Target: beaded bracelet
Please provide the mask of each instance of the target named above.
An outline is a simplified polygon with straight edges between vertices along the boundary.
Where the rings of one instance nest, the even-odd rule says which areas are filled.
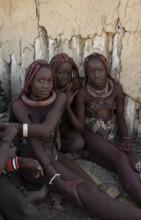
[[[15,158],[7,160],[6,163],[6,170],[9,172],[16,170],[20,167],[19,164],[19,158],[16,156]]]
[[[54,184],[53,183],[53,180],[58,176],[62,176],[58,173],[57,173],[50,179],[49,184],[50,185]]]

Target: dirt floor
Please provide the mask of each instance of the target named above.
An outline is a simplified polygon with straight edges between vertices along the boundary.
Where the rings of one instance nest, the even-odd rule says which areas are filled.
[[[92,177],[99,186],[102,189],[112,197],[123,202],[127,203],[132,206],[137,206],[136,204],[131,198],[124,190],[121,185],[116,174],[109,171],[103,168],[96,164],[81,158],[80,157],[75,155],[74,160],[76,162]],[[60,195],[50,192],[49,192],[43,202],[37,205],[41,212],[47,216],[47,219],[56,220],[101,220],[92,213],[74,206],[72,204],[65,200],[62,201],[63,197]],[[15,176],[15,173],[12,177],[13,181],[22,192],[26,190],[27,194],[31,192],[30,186],[25,183],[19,176],[19,174]],[[139,145],[135,144],[133,145],[134,149],[139,159],[141,156],[141,149]]]
[[[82,159],[81,154],[77,154],[73,155],[68,154],[68,157],[73,157],[74,161],[78,163],[96,182],[96,183],[112,197],[121,201],[133,205],[131,206],[136,206],[135,202],[131,199],[123,189],[120,183],[116,174],[109,171],[101,167],[96,164],[86,160],[87,159]],[[63,197],[57,194],[55,194],[51,192],[49,192],[46,197],[44,201],[39,204],[36,204],[42,213],[46,215],[47,219],[56,220],[101,220],[92,213],[81,209],[74,206],[67,201],[62,199],[64,198]],[[25,183],[21,178],[19,174],[19,173],[15,174],[14,173],[11,177],[11,178],[15,185],[16,184],[19,189],[22,192],[27,194],[31,192],[30,186]],[[141,158],[141,148],[138,144],[134,143],[133,142],[133,147],[136,154],[139,159]],[[7,118],[7,114],[5,117],[0,120],[5,122]]]

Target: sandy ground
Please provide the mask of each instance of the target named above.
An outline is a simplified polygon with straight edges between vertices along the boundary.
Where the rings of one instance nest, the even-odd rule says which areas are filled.
[[[100,219],[96,217],[93,213],[77,208],[65,200],[62,202],[62,196],[58,196],[57,194],[52,194],[50,191],[43,202],[37,205],[41,212],[47,216],[47,219],[58,220],[100,220]],[[75,155],[74,158],[75,162],[76,162],[89,173],[93,179],[95,179],[97,183],[103,190],[111,192],[112,190],[112,195],[110,194],[112,197],[113,195],[119,200],[128,203],[134,206],[136,206],[135,202],[131,199],[123,189],[120,183],[116,174],[109,171],[101,167],[96,164],[81,158],[80,155]],[[19,173],[16,175],[12,175],[12,180],[22,192],[26,192],[26,193],[30,192],[29,186],[25,184],[21,178],[19,177]],[[138,158],[141,158],[141,148],[138,144],[134,143],[133,142],[133,147],[136,154]],[[3,121],[7,119],[7,115],[5,115],[5,117],[1,119],[0,120]],[[54,209],[56,208],[57,210],[58,206],[63,211],[58,211]],[[113,193],[114,190],[114,195]]]
[[[87,211],[76,207],[69,203],[68,201],[64,200],[61,202],[59,201],[62,201],[62,196],[49,192],[43,202],[37,205],[41,212],[47,216],[47,219],[58,220],[99,220],[101,219],[97,217],[92,213]],[[129,195],[125,192],[120,183],[116,174],[105,169],[96,164],[86,160],[78,157],[77,159],[74,159],[82,168],[86,170],[90,176],[94,179],[99,186],[101,188],[108,193],[109,192],[111,196],[116,197],[115,199],[119,200],[133,206],[137,206],[136,204]],[[18,179],[15,175],[12,178],[19,189],[23,191],[23,188],[27,193],[31,191],[29,186],[24,183],[18,175]],[[139,145],[135,144],[133,145],[134,149],[138,157],[139,159],[141,155],[141,149]],[[61,211],[55,210],[53,210],[59,208],[57,207],[61,208]],[[111,193],[112,190],[112,195]]]

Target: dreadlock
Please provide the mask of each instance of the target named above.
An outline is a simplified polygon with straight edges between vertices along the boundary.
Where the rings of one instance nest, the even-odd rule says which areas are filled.
[[[39,70],[40,69],[44,67],[50,68],[53,72],[53,80],[54,84],[53,87],[55,90],[55,83],[56,83],[54,71],[53,71],[51,66],[49,65],[47,61],[43,60],[37,60],[33,62],[27,67],[25,74],[24,84],[23,89],[22,89],[20,94],[19,97],[20,98],[24,92],[27,96],[28,96],[30,92],[30,88],[29,90],[30,85],[36,74]]]
[[[70,63],[72,65],[73,69],[73,76],[71,77],[79,77],[79,74],[77,66],[73,59],[70,57],[65,53],[60,53],[56,55],[51,59],[51,60],[49,64],[51,65],[54,70],[54,72],[56,72],[61,64],[65,62]]]
[[[93,58],[94,58],[101,61],[102,62],[104,66],[106,71],[106,75],[109,79],[114,80],[111,76],[109,71],[108,62],[106,58],[106,57],[101,54],[95,52],[91,54],[84,59],[84,70],[86,82],[85,80],[86,84],[88,79],[88,74],[87,70],[88,62]]]

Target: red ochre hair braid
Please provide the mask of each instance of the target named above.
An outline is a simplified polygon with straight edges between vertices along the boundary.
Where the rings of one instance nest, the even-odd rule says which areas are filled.
[[[72,64],[73,70],[75,73],[75,77],[79,77],[79,74],[77,66],[74,60],[65,53],[60,53],[56,54],[56,55],[51,58],[53,59],[51,59],[49,64],[51,65],[55,72],[56,72],[61,64],[65,62]]]
[[[85,56],[84,63],[84,69],[85,77],[85,81],[87,84],[88,77],[87,66],[89,61],[93,58],[97,59],[98,60],[102,61],[103,64],[105,68],[107,77],[110,79],[114,80],[111,76],[109,71],[108,62],[106,58],[106,57],[101,54],[95,52],[91,54],[86,57]]]
[[[40,68],[45,67],[50,68],[53,72],[53,74],[54,85],[53,87],[55,91],[55,85],[56,83],[54,71],[52,69],[52,68],[48,63],[47,61],[43,60],[37,60],[33,62],[27,67],[25,74],[24,85],[22,90],[19,96],[20,98],[24,92],[27,96],[29,92],[28,90],[30,85],[36,74],[39,70]]]

